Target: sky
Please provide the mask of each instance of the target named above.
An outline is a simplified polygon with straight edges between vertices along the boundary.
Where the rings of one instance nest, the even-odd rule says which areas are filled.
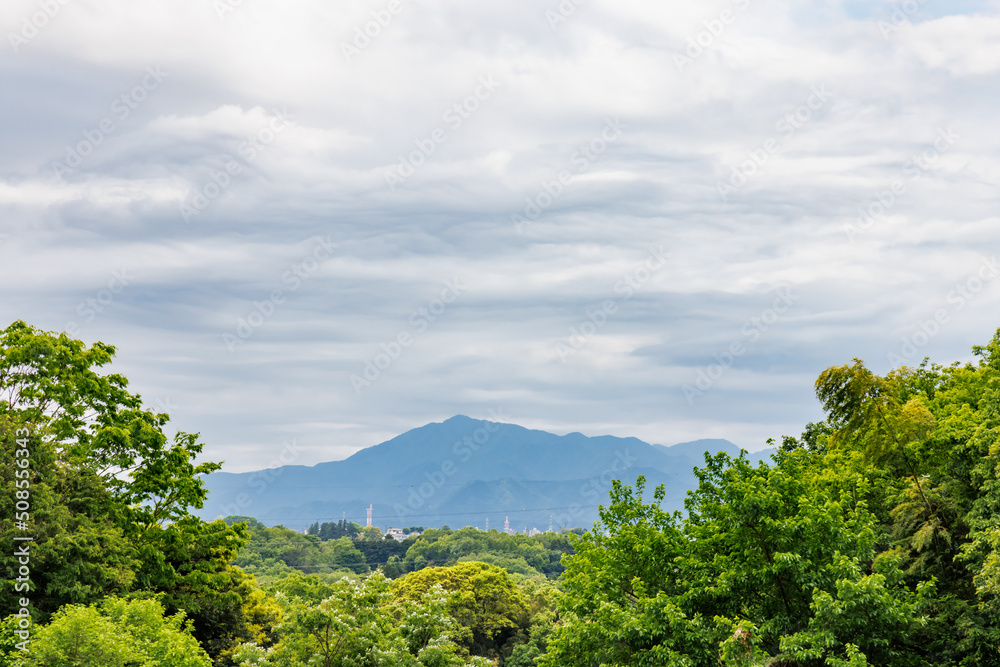
[[[0,328],[16,320],[118,348],[113,366],[151,406],[172,416],[171,428],[201,434],[205,457],[236,473],[293,461],[305,465],[340,459],[415,427],[461,414],[563,433],[632,436],[667,445],[699,438],[726,438],[751,451],[823,417],[812,386],[821,370],[859,358],[877,373],[922,361],[965,361],[1000,328],[998,245],[1000,1],[723,0],[659,3],[630,0],[511,0],[473,3],[454,0],[181,0],[124,3],[107,0],[5,0],[0,7],[0,280]]]

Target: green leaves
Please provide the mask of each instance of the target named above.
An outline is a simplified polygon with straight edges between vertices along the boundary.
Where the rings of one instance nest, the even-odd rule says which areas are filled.
[[[28,652],[17,655],[17,664],[28,667],[211,667],[211,661],[192,635],[182,613],[165,617],[162,605],[154,600],[126,600],[109,596],[98,605],[86,606],[68,605],[55,614],[47,625],[34,628]]]
[[[179,432],[171,443],[163,431],[170,417],[143,408],[141,397],[128,391],[125,377],[97,372],[113,358],[114,348],[99,342],[90,347],[63,334],[40,331],[18,321],[0,333],[0,445],[5,455],[0,462],[1,486],[13,490],[16,472],[11,465],[15,429],[23,426],[31,433],[32,575],[31,604],[41,620],[67,603],[88,604],[110,594],[160,594],[169,611],[185,610],[196,623],[196,634],[214,657],[236,643],[258,635],[244,600],[252,598],[253,581],[230,564],[246,537],[243,527],[232,528],[220,521],[208,524],[190,515],[189,508],[202,506],[206,493],[200,476],[220,468],[217,463],[193,463],[203,449],[195,434]],[[0,544],[12,544],[13,525],[5,519],[0,525]],[[0,603],[8,610],[12,604],[10,585],[5,578]],[[15,496],[5,492],[0,500],[0,510]]]
[[[490,650],[497,650],[518,627],[526,627],[528,623],[526,602],[506,570],[480,562],[464,562],[448,567],[427,568],[408,574],[393,585],[393,592],[396,599],[401,601],[421,599],[437,585],[449,593],[448,612],[457,623],[467,629],[468,635],[463,636],[463,643],[480,654]]]
[[[119,374],[101,375],[96,370],[110,363],[116,349],[99,342],[90,347],[64,334],[43,332],[18,320],[0,333],[0,414],[29,426],[53,445],[57,456],[66,464],[95,473],[130,512],[127,523],[147,526],[184,517],[190,507],[200,508],[207,494],[199,476],[219,469],[219,463],[192,464],[204,447],[197,441],[197,434],[178,433],[171,446],[163,430],[170,416],[143,409],[141,396],[127,392],[127,380]]]
[[[827,495],[818,479],[822,454],[801,450],[781,454],[777,466],[750,466],[746,459],[706,455],[706,468],[696,470],[700,487],[688,495],[686,518],[668,515],[659,510],[660,489],[651,505],[643,502],[644,479],[639,479],[634,490],[615,482],[610,507],[601,510],[601,523],[578,541],[576,555],[567,558],[564,610],[568,618],[555,633],[548,655],[538,661],[545,665],[604,664],[627,665],[762,665],[772,658],[798,664],[839,659],[859,661],[874,656],[883,664],[895,664],[893,656],[906,650],[909,634],[919,625],[915,610],[922,601],[908,592],[894,563],[885,560],[873,573],[876,518],[862,501],[845,504]],[[858,629],[876,617],[882,622],[859,637]],[[852,642],[860,652],[850,654]]]
[[[324,667],[360,667],[403,666],[446,667],[469,664],[484,665],[477,659],[467,662],[464,652],[454,640],[458,627],[448,610],[451,595],[438,586],[432,586],[414,599],[393,597],[393,583],[378,572],[358,582],[343,579],[329,586],[330,595],[318,603],[296,597],[292,598],[279,594],[278,599],[283,608],[284,619],[276,629],[281,640],[273,648],[265,650],[254,644],[243,644],[233,654],[235,664],[259,667],[290,667],[302,665],[316,665]]]
[[[879,559],[875,572],[863,576],[856,561],[838,554],[831,568],[840,572],[833,591],[815,590],[811,604],[809,623],[805,629],[781,638],[780,651],[791,658],[801,660],[823,660],[826,665],[865,665],[870,657],[874,665],[922,664],[917,656],[919,643],[914,641],[927,621],[918,613],[933,592],[933,584],[921,586],[915,594],[902,585],[902,575],[892,559]]]

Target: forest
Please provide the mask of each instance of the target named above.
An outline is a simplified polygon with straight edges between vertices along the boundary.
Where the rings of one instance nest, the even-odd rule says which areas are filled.
[[[1000,330],[965,363],[923,363],[877,375],[859,359],[820,372],[814,388],[826,417],[797,436],[782,436],[772,461],[751,465],[745,456],[707,455],[681,513],[661,510],[665,488],[647,489],[644,478],[616,480],[595,525],[577,533],[518,536],[469,528],[428,530],[397,543],[374,530],[344,523],[319,525],[307,535],[240,516],[207,522],[191,514],[207,497],[201,479],[221,464],[198,461],[204,447],[197,434],[169,430],[169,416],[147,408],[122,375],[101,372],[114,358],[115,348],[15,322],[0,333],[0,540],[5,553],[0,598],[0,667],[326,667],[491,665],[513,667],[663,666],[676,667],[892,667],[1000,665],[1000,483]]]
[[[449,527],[426,530],[400,541],[383,535],[379,529],[346,522],[314,524],[306,535],[281,526],[267,527],[252,517],[230,516],[223,519],[227,524],[244,523],[249,527],[248,540],[235,559],[233,564],[261,579],[269,579],[298,571],[307,574],[334,574],[338,578],[350,573],[365,574],[376,570],[393,579],[420,569],[474,560],[499,566],[511,573],[556,578],[563,570],[561,556],[573,552],[570,541],[572,533],[543,533],[532,536],[504,533],[495,529],[487,532],[469,526],[453,532]]]

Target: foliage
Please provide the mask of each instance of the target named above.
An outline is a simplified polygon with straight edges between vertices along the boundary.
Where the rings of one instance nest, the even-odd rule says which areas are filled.
[[[285,611],[285,619],[277,629],[281,639],[272,649],[264,649],[254,644],[243,644],[234,654],[234,664],[263,667],[289,667],[306,664],[327,667],[362,667],[384,665],[442,667],[485,663],[475,658],[467,661],[460,648],[451,637],[455,622],[446,610],[448,595],[438,587],[428,590],[417,600],[394,600],[391,590],[391,581],[378,572],[359,582],[342,580],[332,585],[329,596],[317,603],[297,598],[279,597]]]
[[[315,535],[322,540],[338,539],[343,537],[353,538],[360,534],[362,527],[358,524],[344,520],[337,522],[327,522],[323,523],[315,522],[307,531],[309,535]]]
[[[644,482],[640,477],[634,489],[615,482],[609,507],[601,509],[601,521],[577,543],[577,555],[566,558],[562,614],[547,653],[535,659],[542,665],[900,665],[1000,665],[1000,555],[1000,482],[1000,330],[989,344],[974,348],[979,363],[944,367],[927,363],[877,376],[859,362],[824,370],[815,386],[828,419],[808,426],[799,438],[785,436],[773,465],[750,466],[744,458],[706,457],[706,467],[696,471],[700,483],[686,501],[687,516],[661,512],[662,486],[649,504],[643,501]]]
[[[429,566],[442,565],[460,560],[479,560],[497,563],[512,572],[539,573],[555,576],[562,571],[561,558],[564,553],[572,553],[569,536],[565,534],[547,533],[531,536],[516,534],[512,535],[495,530],[484,532],[472,527],[468,527],[455,531],[425,531],[409,548],[404,559],[405,567],[409,572]]]
[[[362,528],[345,522],[320,524],[314,523],[305,535],[280,526],[268,528],[252,517],[229,516],[223,520],[230,525],[245,523],[249,529],[247,542],[234,560],[234,564],[259,577],[271,580],[288,575],[291,567],[307,574],[333,573],[348,570],[361,575],[377,568],[392,579],[423,568],[473,561],[494,564],[513,574],[534,575],[541,573],[554,578],[562,571],[561,556],[572,551],[569,534],[544,533],[533,536],[507,534],[496,530],[486,532],[470,527],[454,531],[447,529],[431,529],[402,541],[383,536],[374,528]]]
[[[38,330],[18,320],[0,333],[0,389],[5,397],[0,402],[0,413],[28,425],[51,441],[64,461],[92,472],[120,503],[120,511],[131,519],[130,526],[145,527],[186,516],[188,507],[201,508],[207,492],[198,476],[221,468],[219,463],[192,464],[203,448],[195,434],[177,433],[171,446],[163,430],[170,417],[143,409],[141,397],[127,391],[127,380],[119,374],[101,375],[94,369],[110,363],[116,348],[99,342],[88,348],[79,340]]]
[[[438,586],[451,594],[448,603],[448,611],[458,624],[467,630],[461,638],[463,643],[479,656],[497,652],[518,628],[528,626],[527,607],[523,596],[511,577],[505,570],[481,562],[467,562],[448,567],[432,567],[411,573],[394,583],[393,592],[398,601],[414,601],[423,598],[433,587]]]
[[[686,659],[692,665],[715,665],[721,655],[734,664],[742,664],[735,656],[742,651],[746,660],[809,658],[800,664],[830,664],[848,653],[848,643],[857,643],[882,665],[904,664],[893,659],[910,644],[908,637],[922,624],[917,609],[923,598],[905,589],[899,578],[863,574],[874,555],[873,518],[862,503],[850,507],[825,497],[808,483],[808,455],[788,455],[774,468],[762,462],[754,469],[744,458],[734,459],[722,454],[706,457],[706,468],[697,470],[700,485],[687,499],[688,518],[667,514],[658,508],[665,491],[659,486],[650,505],[643,502],[644,479],[640,477],[634,490],[615,481],[610,507],[600,509],[601,523],[577,542],[578,555],[568,559],[564,611],[570,618],[556,632],[549,652],[539,663],[555,665],[612,663],[621,665],[668,664]],[[870,627],[864,637],[857,636],[852,625],[875,614],[893,622]],[[827,611],[839,603],[838,611],[856,611],[858,615],[844,620]],[[860,590],[869,604],[853,609]]]
[[[141,396],[129,392],[124,376],[97,372],[111,361],[115,348],[99,342],[89,346],[66,335],[41,331],[17,321],[0,333],[0,445],[4,454],[0,467],[0,545],[11,554],[15,534],[31,534],[31,608],[39,622],[66,605],[89,605],[109,595],[160,596],[169,614],[184,610],[195,625],[194,634],[216,658],[234,642],[257,636],[268,615],[252,607],[254,582],[230,563],[246,537],[242,527],[231,527],[222,522],[205,523],[188,512],[202,506],[206,493],[200,476],[218,469],[219,463],[193,463],[202,450],[196,434],[176,433],[172,445],[164,431],[170,416],[143,409]],[[20,529],[12,522],[15,486],[29,481],[30,520]],[[29,476],[23,479],[13,463],[19,428],[29,431]],[[5,562],[0,611],[12,612],[16,601],[10,562]]]
[[[391,561],[396,565],[396,577],[403,573],[405,566],[402,560],[408,549],[420,538],[416,536],[409,537],[403,541],[399,541],[389,536],[379,540],[368,540],[355,542],[355,547],[362,553],[367,564],[373,569],[386,565]],[[383,573],[387,576],[391,576],[389,572],[383,566]]]
[[[682,513],[662,510],[663,486],[647,498],[644,477],[631,486],[617,480],[593,530],[525,536],[473,529],[431,529],[400,542],[346,521],[313,525],[308,535],[243,516],[208,523],[190,515],[206,498],[200,477],[219,465],[194,463],[202,448],[196,434],[165,435],[168,416],[144,409],[122,376],[97,372],[112,360],[113,346],[84,343],[15,322],[0,336],[0,549],[13,554],[16,536],[31,535],[31,587],[17,590],[17,559],[4,559],[0,584],[0,616],[12,613],[27,595],[33,622],[30,654],[17,650],[17,618],[0,620],[0,667],[60,666],[180,667],[425,666],[478,665],[736,667],[945,667],[1000,666],[1000,330],[987,345],[973,347],[977,363],[903,367],[879,377],[858,360],[822,372],[815,389],[827,416],[797,437],[783,436],[771,463],[750,464],[746,456],[707,455]],[[15,499],[31,490],[28,526],[15,525]],[[27,453],[29,468],[14,464]]]
[[[346,537],[322,541],[317,535],[301,533],[281,526],[269,527],[257,522],[247,527],[247,542],[234,560],[234,564],[253,574],[278,562],[306,573],[328,573],[340,570],[349,570],[359,574],[368,572],[369,568],[363,553],[356,548],[359,544]]]
[[[90,606],[68,605],[54,614],[48,624],[33,629],[28,652],[14,652],[13,666],[30,667],[210,667],[211,661],[191,633],[191,623],[186,621],[183,613],[165,617],[163,606],[155,600],[126,600],[109,596],[99,604]]]

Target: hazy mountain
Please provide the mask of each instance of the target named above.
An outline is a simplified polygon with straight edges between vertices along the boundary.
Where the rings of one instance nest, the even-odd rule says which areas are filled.
[[[266,524],[302,529],[316,521],[335,521],[344,517],[364,525],[366,507],[373,505],[374,526],[481,526],[502,527],[506,516],[514,529],[547,528],[551,519],[554,527],[589,527],[597,518],[597,505],[606,504],[612,478],[633,484],[638,475],[646,476],[649,488],[662,483],[667,486],[666,509],[680,509],[686,490],[695,486],[693,468],[704,464],[704,451],[724,451],[735,456],[740,449],[728,440],[699,440],[671,446],[651,445],[635,438],[588,437],[576,432],[562,436],[518,426],[456,416],[441,423],[431,423],[359,452],[346,459],[310,466],[289,466],[248,473],[213,473],[205,479],[211,495],[199,515],[209,519],[232,514],[252,515]],[[751,454],[751,461],[767,456],[771,450]]]

